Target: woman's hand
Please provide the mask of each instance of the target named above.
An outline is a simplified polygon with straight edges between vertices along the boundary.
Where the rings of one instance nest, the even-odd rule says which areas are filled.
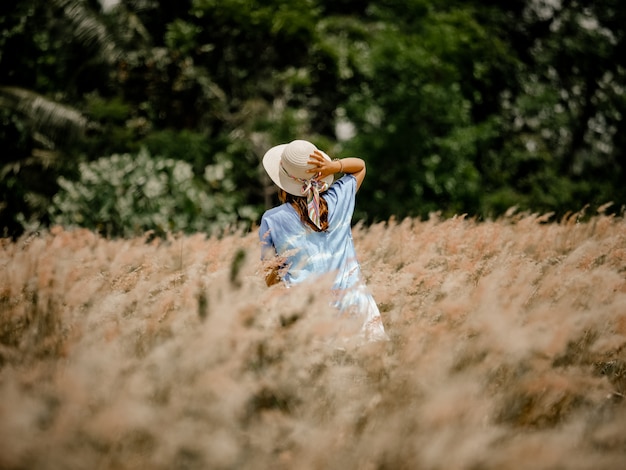
[[[267,287],[271,287],[272,285],[277,284],[282,281],[283,277],[287,270],[287,266],[286,261],[284,257],[274,256],[275,257],[268,258],[263,261],[263,266],[264,276]]]
[[[317,175],[316,179],[320,180],[330,175],[333,175],[341,170],[341,164],[337,161],[327,160],[319,150],[315,150],[314,153],[309,156],[310,158],[307,164],[315,166],[307,171],[307,173],[316,173]]]
[[[320,151],[316,150],[310,157],[308,163],[315,167],[306,171],[309,173],[317,173],[316,179],[319,180],[339,172],[353,175],[356,179],[357,183],[357,191],[361,186],[366,174],[366,167],[363,159],[356,157],[350,157],[344,158],[339,161],[326,159]]]
[[[265,280],[267,287],[271,287],[273,285],[278,284],[281,280],[280,272],[278,267],[274,267],[266,270],[265,275]]]

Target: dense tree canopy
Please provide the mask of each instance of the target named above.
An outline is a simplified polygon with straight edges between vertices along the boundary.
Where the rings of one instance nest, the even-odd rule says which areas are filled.
[[[368,163],[368,180],[359,196],[357,218],[369,221],[408,216],[423,217],[434,211],[493,218],[515,205],[522,210],[555,212],[557,217],[571,210],[613,202],[613,210],[621,211],[626,201],[624,97],[626,5],[615,0],[519,0],[507,2],[464,0],[177,0],[126,0],[102,2],[95,0],[21,0],[0,5],[0,138],[2,142],[0,220],[4,237],[56,223],[87,226],[115,237],[143,231],[217,231],[231,225],[255,223],[264,208],[275,202],[272,188],[260,167],[260,158],[270,145],[305,137],[335,156],[359,155]],[[145,193],[153,194],[146,206]]]

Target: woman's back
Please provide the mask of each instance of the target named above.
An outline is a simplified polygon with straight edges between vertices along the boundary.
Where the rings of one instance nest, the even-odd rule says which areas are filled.
[[[275,248],[277,255],[285,257],[288,265],[284,278],[285,282],[293,284],[302,282],[313,276],[336,272],[334,288],[344,289],[353,285],[359,280],[360,273],[351,234],[351,221],[355,205],[356,179],[351,175],[346,175],[331,185],[330,189],[322,194],[328,205],[329,226],[327,231],[315,232],[300,222],[300,216],[292,205],[287,203],[267,211],[263,216],[259,233],[264,251],[270,250],[269,254],[273,256]]]
[[[273,259],[277,256],[283,267],[279,271],[274,262],[266,272],[266,284],[271,285],[282,280],[287,286],[307,281],[326,274],[335,273],[334,294],[329,299],[329,303],[343,315],[353,315],[363,318],[362,336],[370,340],[382,340],[387,339],[378,308],[371,294],[367,291],[356,256],[351,231],[351,222],[354,210],[356,193],[365,176],[365,164],[362,159],[354,157],[334,160],[307,141],[298,140],[276,146],[267,151],[263,158],[263,166],[272,180],[281,190],[281,200],[287,200],[286,193],[292,196],[291,201],[264,213],[259,230],[263,259]],[[341,179],[333,182],[334,174],[346,173]]]

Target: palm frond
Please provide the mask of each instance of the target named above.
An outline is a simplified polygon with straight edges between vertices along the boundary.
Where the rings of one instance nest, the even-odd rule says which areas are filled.
[[[74,28],[74,37],[87,46],[92,46],[96,48],[104,60],[110,64],[114,64],[121,57],[122,53],[118,47],[111,33],[100,19],[98,14],[89,8],[83,0],[52,0],[52,4],[61,10],[65,18],[71,23]]]
[[[6,87],[0,86],[0,107],[4,107],[18,113],[28,124],[33,135],[40,133],[54,141],[67,141],[83,134],[89,126],[89,120],[74,108],[54,101],[33,91],[17,87]]]
[[[117,3],[109,12],[116,18],[115,28],[117,32],[124,41],[124,44],[130,44],[135,50],[139,47],[150,47],[152,43],[152,37],[138,15],[138,10],[133,9],[128,5],[124,3]],[[145,6],[139,8],[145,9]]]

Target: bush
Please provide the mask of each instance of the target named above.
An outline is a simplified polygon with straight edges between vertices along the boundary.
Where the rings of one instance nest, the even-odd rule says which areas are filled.
[[[227,168],[221,170],[207,166],[205,181],[195,178],[190,164],[179,160],[151,157],[147,150],[143,149],[137,154],[117,154],[80,165],[78,182],[59,177],[60,192],[54,196],[50,214],[53,223],[65,226],[79,226],[95,230],[108,236],[134,236],[151,230],[160,235],[170,232],[204,232],[212,234],[255,217],[254,211],[239,207],[237,194],[227,189],[233,187]],[[221,175],[220,181],[209,177],[216,172]]]

